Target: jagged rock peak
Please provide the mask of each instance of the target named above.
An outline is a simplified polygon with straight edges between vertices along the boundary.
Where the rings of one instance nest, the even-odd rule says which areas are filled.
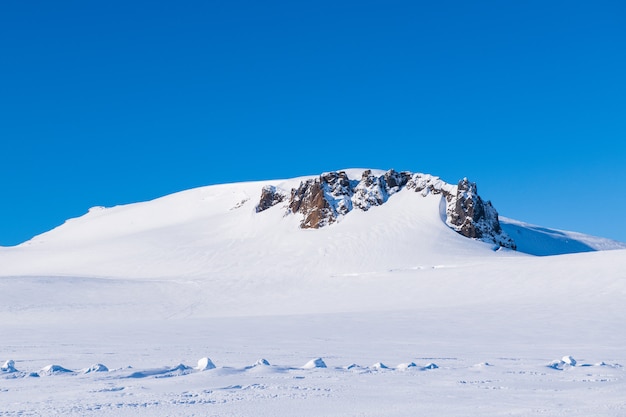
[[[445,200],[446,210],[445,223],[463,236],[488,242],[501,246],[515,249],[515,242],[503,232],[498,221],[498,213],[489,201],[484,202],[478,194],[476,184],[465,178],[456,185],[449,184],[437,177],[428,174],[412,173],[407,171],[399,172],[392,169],[377,177],[371,170],[365,170],[362,174],[360,180],[351,180],[345,171],[329,172],[301,182],[299,186],[288,193],[273,186],[264,186],[256,212],[262,212],[288,199],[286,206],[288,214],[302,214],[301,228],[320,228],[336,222],[355,208],[366,211],[373,207],[382,205],[394,194],[404,189],[411,190],[425,197],[429,194],[441,194]]]
[[[303,219],[301,223],[301,228],[319,228],[335,222],[339,217],[344,215],[351,211],[353,207],[351,199],[353,192],[353,185],[347,175],[344,171],[321,174],[320,178],[311,179],[301,182],[300,186],[291,190],[291,195],[288,206],[292,213],[299,213],[303,214]]]
[[[490,201],[484,202],[477,192],[477,185],[465,178],[456,185],[456,195],[448,194],[446,197],[447,204],[446,209],[446,224],[464,236],[494,243],[500,246],[516,249],[515,243],[507,234],[503,232],[499,223],[497,210],[492,206]]]

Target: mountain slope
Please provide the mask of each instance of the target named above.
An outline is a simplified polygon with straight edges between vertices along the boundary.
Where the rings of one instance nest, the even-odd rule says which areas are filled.
[[[278,206],[257,214],[255,207],[265,183],[243,183],[208,187],[187,191],[151,201],[106,209],[93,209],[85,216],[75,219],[20,246],[0,250],[1,275],[59,275],[151,278],[166,277],[194,277],[218,274],[224,277],[283,275],[297,269],[306,275],[351,273],[410,267],[422,263],[448,263],[460,258],[498,256],[491,249],[493,245],[465,238],[445,225],[440,214],[441,195],[422,196],[412,192],[399,193],[382,206],[372,208],[367,212],[355,211],[332,226],[315,230],[299,229],[299,216],[285,216],[285,211]],[[285,181],[278,183],[285,189],[295,181]]]
[[[502,228],[515,242],[519,251],[534,255],[541,256],[558,255],[563,254],[607,250],[626,249],[626,243],[616,241],[604,238],[591,236],[580,233],[547,228],[530,224],[507,218],[500,217],[500,223]]]
[[[357,273],[416,267],[420,265],[454,264],[463,260],[511,256],[521,256],[523,252],[534,254],[562,253],[578,251],[593,239],[579,234],[568,233],[568,245],[564,246],[559,234],[545,232],[540,241],[523,237],[537,235],[537,228],[507,220],[503,228],[521,241],[519,252],[493,250],[494,244],[466,238],[453,230],[444,213],[457,203],[446,198],[457,188],[433,177],[422,176],[426,185],[419,188],[405,187],[386,197],[384,204],[370,205],[367,210],[355,209],[338,217],[328,226],[313,230],[300,229],[306,214],[293,213],[287,199],[260,210],[264,189],[296,190],[317,177],[305,177],[288,180],[229,184],[204,187],[173,194],[152,201],[108,208],[93,208],[84,216],[74,219],[17,247],[0,248],[0,276],[22,275],[98,276],[128,278],[204,277],[218,274],[223,277],[270,276],[289,274],[295,269],[308,276]],[[619,243],[597,238],[594,248],[621,248]],[[358,183],[364,170],[346,170],[346,176]],[[386,174],[382,171],[375,171],[380,179]],[[448,194],[434,191],[445,189]]]

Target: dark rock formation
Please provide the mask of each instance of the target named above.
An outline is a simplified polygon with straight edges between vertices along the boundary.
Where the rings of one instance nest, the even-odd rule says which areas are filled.
[[[366,211],[371,207],[381,205],[387,201],[389,196],[387,189],[387,184],[384,177],[377,177],[372,174],[371,170],[367,170],[363,172],[361,180],[358,183],[355,188],[353,198],[353,204],[360,209]]]
[[[256,207],[256,213],[261,212],[268,209],[273,206],[284,201],[286,197],[283,193],[279,192],[276,187],[270,185],[263,187],[259,203]]]
[[[380,176],[374,175],[371,170],[365,170],[359,180],[350,180],[344,171],[324,173],[319,177],[301,182],[298,188],[292,188],[287,206],[289,213],[302,215],[301,228],[320,228],[334,223],[355,208],[366,211],[373,207],[382,205],[394,194],[406,188],[425,196],[429,194],[441,194],[445,201],[445,221],[447,225],[465,237],[476,239],[515,249],[515,244],[511,238],[502,231],[498,219],[498,213],[489,201],[484,202],[478,194],[476,184],[464,179],[455,186],[447,183],[431,175],[390,170]],[[285,200],[286,194],[269,185],[263,189],[257,212],[265,210]]]
[[[391,169],[384,174],[383,177],[386,184],[389,195],[391,195],[398,191],[408,183],[412,176],[411,172],[396,172],[395,170]]]
[[[288,207],[292,213],[300,213],[304,216],[301,224],[301,228],[318,228],[335,222],[339,216],[347,214],[352,208],[351,197],[353,193],[350,181],[345,172],[333,172],[324,174],[318,178],[309,180],[302,182],[298,188],[291,191],[291,196]]]
[[[477,192],[477,185],[465,178],[457,184],[455,195],[449,194],[446,195],[447,206],[446,215],[446,223],[460,234],[467,237],[495,243],[501,246],[515,249],[515,243],[510,237],[503,232],[499,223],[497,210],[492,206],[490,201],[484,202]]]

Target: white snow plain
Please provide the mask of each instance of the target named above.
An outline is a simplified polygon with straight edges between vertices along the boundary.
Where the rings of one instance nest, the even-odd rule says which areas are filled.
[[[263,185],[271,184],[288,190],[297,180],[219,185],[186,191],[149,202],[95,210],[17,247],[0,248],[0,416],[127,416],[533,416],[626,416],[626,331],[626,251],[620,243],[573,233],[542,229],[507,219],[525,238],[522,250],[544,254],[574,240],[593,249],[617,249],[540,257],[507,250],[494,251],[491,245],[464,238],[441,222],[440,196],[400,191],[384,205],[347,215],[338,223],[319,230],[300,230],[296,216],[286,216],[281,204],[259,214],[254,211]]]

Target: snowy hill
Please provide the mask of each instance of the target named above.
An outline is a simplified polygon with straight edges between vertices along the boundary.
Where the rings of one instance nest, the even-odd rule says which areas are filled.
[[[0,415],[142,415],[149,416],[222,415],[373,415],[402,416],[505,415],[515,408],[517,415],[620,416],[626,411],[623,400],[626,335],[623,331],[626,252],[622,243],[533,226],[497,216],[495,208],[477,195],[476,186],[464,179],[454,186],[428,175],[364,170],[347,170],[313,177],[201,187],[146,202],[108,208],[97,208],[19,246],[0,249],[0,335]],[[513,241],[517,251],[504,246]]]
[[[146,202],[108,208],[96,207],[80,218],[68,220],[65,224],[16,247],[0,249],[0,275],[30,275],[132,277],[145,278],[168,277],[195,277],[219,273],[225,276],[249,276],[251,272],[264,275],[291,273],[294,262],[308,275],[352,273],[413,267],[417,265],[455,262],[459,259],[503,256],[492,252],[493,247],[517,245],[518,252],[541,255],[579,252],[585,250],[626,248],[624,244],[605,239],[535,227],[505,219],[501,231],[496,211],[476,194],[476,186],[464,180],[459,183],[466,187],[459,192],[458,186],[447,184],[436,177],[418,174],[362,170],[341,171],[354,191],[325,192],[318,207],[308,202],[295,209],[287,194],[291,193],[303,201],[301,188],[316,183],[328,186],[324,176],[299,178],[288,180],[218,185],[189,190]],[[325,222],[333,224],[314,230],[300,229],[315,210],[327,212]],[[462,201],[464,205],[477,204],[484,216],[467,215],[467,208],[454,211],[461,203],[457,195],[469,193],[470,197]],[[283,197],[267,205],[267,189],[282,190]],[[463,237],[461,229],[469,230],[470,236],[481,236],[474,240]],[[390,188],[390,173],[401,178]],[[334,199],[332,207],[324,198]],[[318,214],[318,225],[324,217]]]

